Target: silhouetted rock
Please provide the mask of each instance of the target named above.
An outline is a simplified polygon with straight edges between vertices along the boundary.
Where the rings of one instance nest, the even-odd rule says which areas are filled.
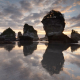
[[[43,56],[43,60],[41,61],[43,68],[45,68],[50,74],[51,75],[55,74],[59,74],[60,71],[63,70],[63,66],[65,59],[64,61],[64,57],[62,51],[66,50],[69,46],[69,44],[48,44],[48,46]]]
[[[53,10],[51,11],[45,16],[44,17],[42,21],[42,22],[44,26],[43,27],[45,31],[47,36],[58,35],[62,34],[63,30],[64,30],[65,24],[64,16],[58,11],[55,11]]]
[[[4,33],[1,33],[1,36],[6,40],[15,40],[16,38],[15,32],[10,28],[7,29],[2,32]]]
[[[80,40],[80,35],[77,31],[73,30],[72,29],[71,35],[71,39],[75,39],[73,40],[78,41]]]
[[[77,43],[77,41],[68,37],[68,36],[62,33],[63,34],[57,35],[48,36],[48,39],[51,44],[52,42],[55,43],[55,42],[58,43]]]
[[[23,50],[24,56],[26,56],[32,54],[34,51],[35,50],[37,49],[38,42],[33,42],[35,43],[31,42],[24,42],[22,41],[18,43],[20,45],[18,46],[23,46]]]
[[[23,35],[22,34],[21,32],[18,32],[18,34],[17,38],[20,39],[18,38]]]
[[[21,41],[25,41],[32,42],[33,40],[34,39],[28,36],[19,36],[19,40]]]
[[[52,10],[45,16],[44,17],[42,21],[43,25],[43,27],[44,29],[48,38],[48,41],[51,42],[65,43],[75,43],[78,42],[70,38],[66,35],[62,33],[64,31],[65,25],[65,20],[63,14],[62,14],[58,11]]]
[[[33,38],[33,40],[38,40],[39,39],[37,33],[37,31],[31,26],[27,24],[25,24],[23,30],[23,36],[27,36]]]

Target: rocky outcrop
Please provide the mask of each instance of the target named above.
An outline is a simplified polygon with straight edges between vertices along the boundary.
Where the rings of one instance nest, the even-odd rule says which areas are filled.
[[[64,31],[65,25],[65,20],[63,14],[62,15],[59,11],[55,11],[54,10],[50,11],[46,16],[45,15],[42,21],[44,30],[45,30],[46,34],[48,38],[48,41],[51,42],[64,43],[76,43],[77,41],[70,38],[66,35],[62,33]]]
[[[15,40],[16,38],[15,32],[10,28],[7,29],[2,32],[4,33],[1,33],[1,37],[5,39],[6,40]]]
[[[80,39],[80,35],[77,31],[73,30],[72,29],[71,35],[71,39],[73,39],[77,41],[79,41]]]
[[[54,42],[59,43],[77,43],[77,41],[68,37],[68,36],[62,33],[63,34],[57,35],[48,36],[48,40],[51,44],[53,42],[56,43]]]
[[[18,32],[18,34],[17,38],[20,39],[18,38],[23,35],[22,34],[21,32]]]
[[[33,38],[33,40],[38,40],[39,39],[37,33],[37,31],[31,26],[27,24],[25,24],[23,30],[23,36],[27,36]]]
[[[65,26],[65,21],[63,16],[59,11],[55,11],[54,10],[50,11],[46,16],[45,15],[42,21],[44,30],[45,30],[47,36],[56,35],[62,34],[63,31]]]

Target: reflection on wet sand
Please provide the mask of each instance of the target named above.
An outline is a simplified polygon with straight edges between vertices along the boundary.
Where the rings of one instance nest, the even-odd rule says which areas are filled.
[[[59,74],[59,73],[63,68],[64,60],[65,62],[64,57],[62,51],[66,50],[69,46],[68,44],[48,44],[48,46],[43,56],[43,60],[41,61],[42,65],[50,74],[51,75],[55,74]]]
[[[15,46],[15,42],[14,44],[0,44],[0,48],[4,48],[6,50],[10,52]]]
[[[16,44],[14,49],[13,47],[13,51],[8,52],[4,50],[5,49],[0,50],[0,80],[80,80],[80,54],[77,54],[76,56],[77,51],[74,52],[76,53],[71,53],[70,48],[68,49],[66,48],[70,47],[76,47],[76,50],[79,45],[65,44],[48,44],[47,47],[48,45],[47,49],[45,48],[46,49],[42,48],[46,45],[45,44],[39,43],[39,44],[37,43],[20,43],[19,41],[19,46],[17,49],[16,46],[17,46]],[[24,56],[23,53],[24,52],[27,57]],[[78,52],[80,52],[79,49],[80,48],[78,48]],[[31,55],[27,56],[29,52],[29,54]],[[73,52],[75,49],[73,48]],[[22,48],[20,48],[21,45]],[[45,49],[47,50],[45,52]],[[13,45],[12,43],[11,45]],[[38,44],[38,46],[36,45]],[[42,58],[43,56],[43,60]],[[37,51],[34,51],[35,50]],[[67,58],[64,58],[65,57]]]
[[[71,44],[71,52],[73,52],[77,50],[79,47],[80,49],[80,45],[78,44]]]
[[[24,56],[26,56],[32,54],[34,51],[35,50],[37,49],[38,42],[33,42],[35,43],[31,42],[18,42],[18,46],[21,47],[19,46],[23,46],[23,50]]]

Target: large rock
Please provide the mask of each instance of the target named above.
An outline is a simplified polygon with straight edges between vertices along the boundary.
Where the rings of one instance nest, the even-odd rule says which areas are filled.
[[[55,35],[59,35],[62,34],[63,31],[65,26],[65,21],[63,16],[59,11],[55,11],[54,10],[50,11],[46,16],[45,15],[42,21],[44,30],[45,30],[47,36]]]
[[[23,30],[23,36],[28,36],[32,38],[34,39],[32,40],[38,40],[39,39],[37,33],[37,31],[31,26],[27,24],[25,24]]]
[[[6,40],[15,40],[16,39],[16,35],[14,31],[10,28],[7,29],[2,32],[4,33],[1,33],[1,36]]]
[[[73,40],[78,41],[80,40],[80,35],[77,31],[73,30],[72,29],[71,35],[71,39],[75,39]]]
[[[76,43],[77,41],[70,38],[66,35],[62,33],[64,31],[65,25],[65,20],[63,14],[62,15],[59,11],[55,11],[54,10],[50,11],[46,16],[45,15],[42,21],[44,30],[45,30],[46,34],[48,38],[48,41],[51,42],[64,43]]]

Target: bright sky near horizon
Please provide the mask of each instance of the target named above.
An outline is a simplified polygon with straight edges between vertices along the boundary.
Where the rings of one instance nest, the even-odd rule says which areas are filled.
[[[38,32],[39,37],[43,37],[45,35],[45,31],[43,29],[43,23],[42,25],[41,21],[43,18],[47,13],[48,12],[53,9],[54,10],[60,11],[60,12],[64,14],[64,16],[66,24],[64,32],[65,34],[70,35],[71,30],[74,29],[80,33],[80,0],[0,0],[0,33],[9,27],[11,27],[17,34],[19,31],[23,32],[23,27],[25,23],[29,23],[28,24],[33,26]]]

